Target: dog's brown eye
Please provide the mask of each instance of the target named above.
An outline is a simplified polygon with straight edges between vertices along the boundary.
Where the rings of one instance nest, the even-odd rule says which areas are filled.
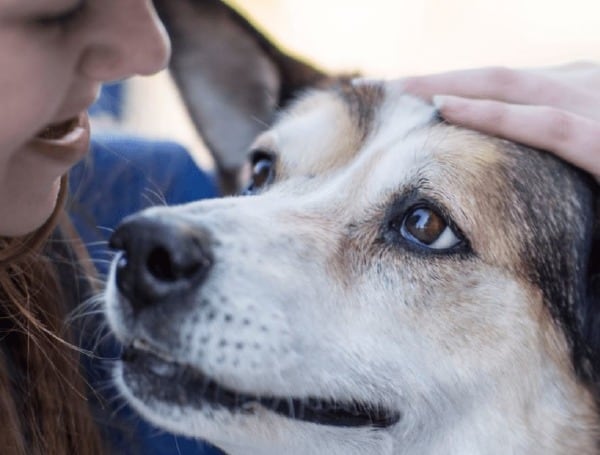
[[[251,162],[252,167],[251,170],[250,182],[244,192],[245,195],[250,195],[269,184],[274,180],[274,162],[273,158],[270,154],[263,152],[254,152]]]
[[[451,248],[459,244],[461,241],[457,235],[448,224],[442,215],[431,208],[422,206],[410,209],[404,218],[401,228],[401,234],[407,239],[432,249],[443,250]]]
[[[259,188],[269,183],[272,176],[272,170],[273,164],[271,159],[264,158],[257,161],[254,165],[252,169],[252,183],[255,188]]]

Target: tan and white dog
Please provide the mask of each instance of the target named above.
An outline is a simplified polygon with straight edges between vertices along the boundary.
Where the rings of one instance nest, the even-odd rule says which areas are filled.
[[[227,188],[233,187],[245,145],[257,134],[250,151],[250,183],[245,195],[168,208],[151,208],[124,221],[111,242],[118,251],[106,292],[106,313],[111,327],[126,348],[114,376],[121,392],[145,418],[170,431],[207,440],[233,454],[419,454],[596,454],[599,449],[598,374],[600,261],[598,248],[597,189],[591,179],[552,156],[443,123],[432,106],[405,94],[392,84],[333,79],[280,53],[236,14],[216,0],[165,0],[156,2],[172,36],[175,50],[173,68],[193,115],[215,153]]]

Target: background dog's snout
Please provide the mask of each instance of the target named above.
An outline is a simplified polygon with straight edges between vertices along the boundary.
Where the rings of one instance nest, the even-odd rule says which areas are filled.
[[[211,264],[211,259],[207,235],[202,229],[196,229],[189,223],[179,220],[168,220],[142,215],[134,215],[123,222],[111,237],[110,246],[123,252],[117,264],[116,275],[117,287],[124,296],[128,298],[135,310],[156,303],[167,297],[182,296],[196,287],[205,277]]]

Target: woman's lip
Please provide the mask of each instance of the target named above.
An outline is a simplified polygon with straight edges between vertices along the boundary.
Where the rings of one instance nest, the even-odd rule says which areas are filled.
[[[82,112],[72,119],[57,123],[55,125],[47,127],[47,128],[36,136],[34,140],[44,143],[56,145],[68,145],[76,141],[84,134],[86,129],[89,129],[89,122],[87,116],[87,112]],[[70,128],[63,136],[54,138],[49,137],[48,131],[53,129],[60,130],[67,122],[69,123],[68,127]]]
[[[83,111],[77,117],[77,125],[73,128],[62,137],[55,139],[36,137],[30,142],[30,146],[35,150],[45,155],[61,160],[73,161],[81,158],[87,153],[90,141],[90,126],[87,111]]]

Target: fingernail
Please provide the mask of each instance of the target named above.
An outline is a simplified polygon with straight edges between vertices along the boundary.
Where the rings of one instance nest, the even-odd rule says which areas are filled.
[[[449,97],[446,95],[434,95],[432,98],[432,102],[434,106],[435,106],[437,110],[441,110],[443,108]]]
[[[439,110],[443,108],[448,106],[448,104],[452,103],[456,103],[462,100],[463,98],[451,95],[434,95],[432,98],[432,102],[435,107]]]

